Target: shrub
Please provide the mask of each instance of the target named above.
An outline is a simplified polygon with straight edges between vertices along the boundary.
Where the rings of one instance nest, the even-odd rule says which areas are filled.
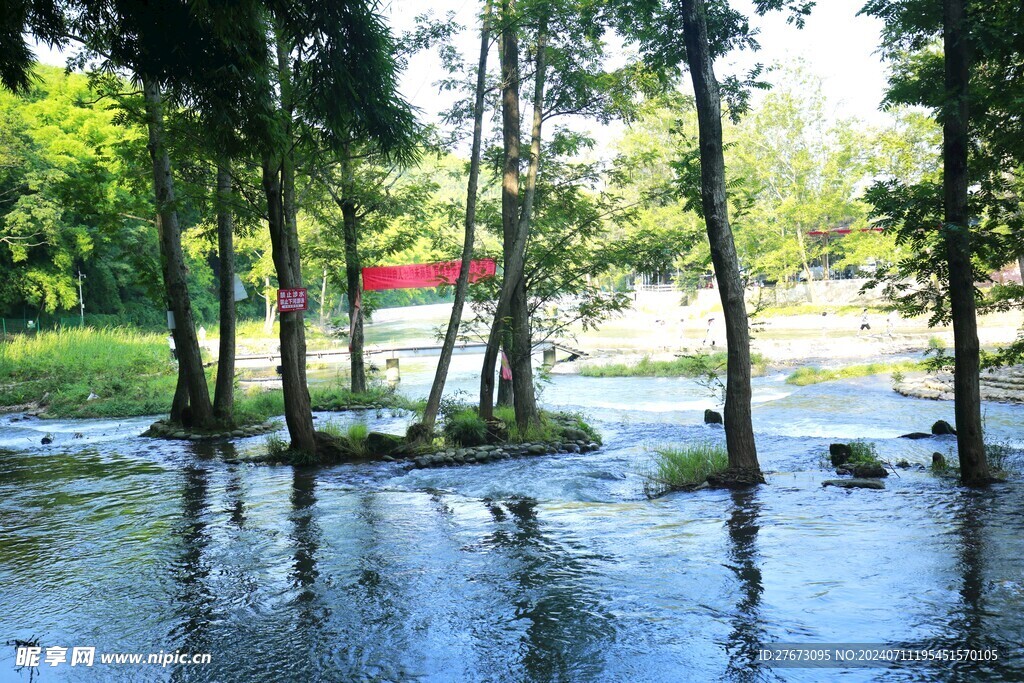
[[[463,446],[473,446],[485,443],[487,436],[487,426],[485,422],[473,408],[466,408],[452,416],[445,422],[444,433],[447,440],[451,443]]]
[[[728,455],[723,446],[706,442],[681,446],[663,446],[655,449],[656,456],[650,470],[645,473],[644,492],[649,497],[655,497],[670,491],[692,489],[706,482],[709,475],[725,471],[728,467]]]

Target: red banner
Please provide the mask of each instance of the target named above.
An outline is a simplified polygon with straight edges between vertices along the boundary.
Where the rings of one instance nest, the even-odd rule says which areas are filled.
[[[445,284],[455,284],[461,269],[461,260],[427,264],[417,264],[398,266],[367,267],[362,269],[364,291],[415,288],[430,288]],[[494,259],[471,260],[469,280],[475,282],[481,279],[494,276],[496,272],[496,265]]]
[[[293,289],[278,289],[277,296],[279,312],[303,311],[307,310],[307,289],[303,288],[297,288]]]

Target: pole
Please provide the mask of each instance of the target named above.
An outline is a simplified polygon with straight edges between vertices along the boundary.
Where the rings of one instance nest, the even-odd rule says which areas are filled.
[[[79,293],[80,305],[81,327],[84,328],[84,298],[82,292],[82,279],[85,277],[79,268],[78,273],[78,285]]]

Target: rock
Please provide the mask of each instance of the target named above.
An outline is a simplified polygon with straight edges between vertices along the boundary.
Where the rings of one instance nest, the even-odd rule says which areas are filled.
[[[822,482],[822,487],[833,486],[844,488],[857,488],[881,490],[885,490],[885,484],[874,479],[856,479],[844,479],[826,480]]]
[[[527,452],[532,455],[537,455],[544,454],[546,450],[545,446],[542,444],[532,444],[527,448]]]
[[[853,464],[849,468],[853,476],[858,479],[867,478],[880,478],[888,476],[888,472],[882,464],[878,463],[864,463],[862,464]]]
[[[77,432],[73,434],[73,439],[80,439],[84,438],[84,434],[80,432]]]
[[[587,444],[587,451],[595,451],[599,449],[600,445],[595,442],[591,442]]]
[[[46,435],[42,437],[41,442],[42,445],[47,445],[52,443],[54,439],[52,435],[50,434],[46,434]]]
[[[704,412],[704,420],[705,424],[723,424],[723,419],[720,413],[710,409],[706,409]]]
[[[908,469],[912,466],[910,462],[904,459],[902,459],[896,463],[895,467],[902,469]]]
[[[391,455],[400,450],[404,447],[405,441],[403,437],[395,435],[376,432],[370,432],[366,438],[366,447],[371,454],[379,456],[387,455]]]
[[[943,420],[938,420],[931,426],[931,435],[956,435],[957,431],[947,422]]]
[[[948,466],[945,457],[941,453],[935,452],[932,455],[932,467],[935,469],[944,469]]]
[[[830,459],[833,466],[840,466],[847,462],[852,456],[852,451],[849,445],[838,443],[829,444],[829,449]]]
[[[920,432],[915,432],[902,435],[898,438],[903,438],[915,440],[929,438],[934,435]]]
[[[237,438],[245,437],[246,433],[241,429],[232,430],[229,435],[232,437]]]
[[[588,433],[576,428],[565,428],[562,433],[563,438],[571,441],[588,440],[589,438]]]
[[[169,438],[174,439],[185,439],[189,436],[183,431],[176,431],[169,435]]]

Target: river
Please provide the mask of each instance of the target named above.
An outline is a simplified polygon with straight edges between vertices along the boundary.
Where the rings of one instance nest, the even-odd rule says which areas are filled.
[[[224,463],[224,458],[262,447],[265,436],[218,445],[155,441],[136,437],[152,420],[54,421],[0,419],[0,501],[0,641],[38,640],[40,647],[95,647],[94,666],[41,666],[38,681],[612,681],[1023,680],[1024,676],[1024,495],[1016,459],[1012,481],[978,493],[912,468],[887,479],[885,491],[823,489],[821,458],[831,440],[871,439],[885,459],[929,463],[932,451],[953,454],[953,437],[914,441],[895,438],[904,431],[926,431],[935,419],[953,421],[952,405],[897,396],[885,377],[797,387],[775,375],[754,380],[754,421],[768,485],[749,492],[707,491],[644,499],[641,480],[651,447],[661,443],[724,439],[720,428],[702,425],[702,410],[713,403],[702,388],[685,379],[555,377],[543,388],[543,404],[585,412],[604,435],[605,446],[595,453],[538,457],[457,468],[410,470],[388,463],[305,469]],[[997,648],[998,662],[965,664],[909,662],[891,668],[788,668],[757,661],[763,644],[780,643],[882,644],[918,649]],[[1024,406],[985,405],[988,437],[1021,448]],[[210,653],[209,665],[100,664],[100,653],[169,653]],[[367,420],[374,428],[401,432],[409,418],[387,413],[318,415],[319,420]],[[429,368],[403,364],[403,392],[422,396],[429,385]],[[29,671],[15,671],[15,647],[7,643],[0,657],[0,680],[29,681]],[[475,361],[457,358],[451,388],[471,391]]]

